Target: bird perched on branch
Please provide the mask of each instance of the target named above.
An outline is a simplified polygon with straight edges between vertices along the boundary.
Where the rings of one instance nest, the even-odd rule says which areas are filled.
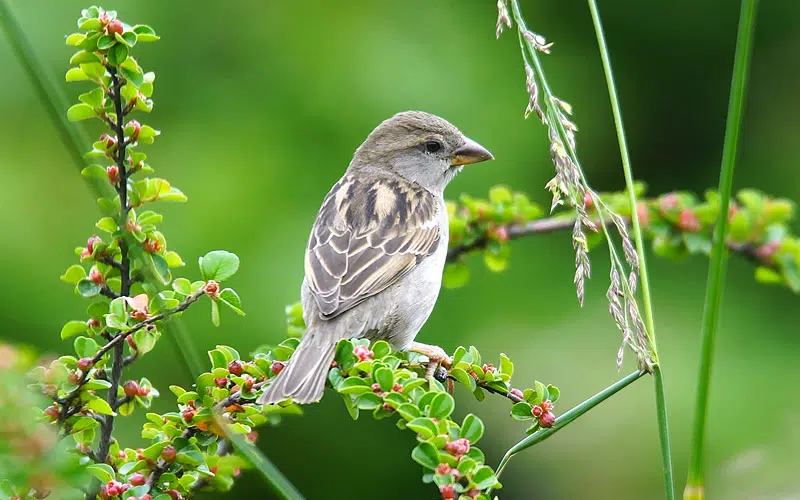
[[[337,343],[342,339],[359,338],[387,341],[396,348],[426,355],[430,359],[429,374],[440,362],[448,366],[451,361],[442,348],[413,341],[428,318],[438,297],[447,253],[449,226],[443,190],[465,165],[494,159],[489,151],[464,135],[445,119],[423,112],[409,111],[396,114],[376,127],[356,151],[344,175],[325,197],[312,229],[305,255],[305,277],[300,291],[307,332],[286,366],[257,399],[260,404],[276,403],[289,398],[298,403],[314,402],[321,398]]]

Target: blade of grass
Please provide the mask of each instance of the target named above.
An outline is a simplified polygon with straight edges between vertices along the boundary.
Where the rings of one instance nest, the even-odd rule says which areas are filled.
[[[622,115],[608,50],[596,0],[588,0],[604,70],[613,114],[632,215],[631,219],[640,269],[640,277],[648,339],[652,347],[654,364],[653,368],[657,415],[660,440],[665,492],[667,500],[674,500],[675,494],[671,450],[663,376],[656,348],[656,338],[651,295],[643,235],[637,212],[637,205],[631,164],[627,144]]]
[[[704,447],[710,382],[715,342],[725,278],[728,252],[725,242],[728,226],[728,218],[724,216],[729,208],[743,112],[745,94],[748,78],[756,16],[757,0],[742,0],[733,70],[719,184],[720,210],[723,215],[716,226],[707,281],[701,336],[702,336],[701,355],[697,384],[696,399],[688,479],[684,492],[684,500],[699,500],[705,497]]]
[[[303,496],[294,486],[277,468],[272,462],[253,445],[249,443],[239,434],[229,432],[226,436],[239,454],[247,459],[259,472],[266,482],[270,485],[272,489],[281,499],[288,500],[304,500]]]
[[[508,463],[512,456],[538,443],[543,441],[598,405],[635,381],[647,373],[643,371],[636,371],[621,379],[617,382],[571,409],[560,416],[556,419],[552,427],[541,429],[534,433],[524,438],[508,450],[500,462],[498,466],[496,474],[498,478]]]

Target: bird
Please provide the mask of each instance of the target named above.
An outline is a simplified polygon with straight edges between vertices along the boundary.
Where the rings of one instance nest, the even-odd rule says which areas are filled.
[[[416,342],[415,337],[430,316],[439,295],[449,239],[448,215],[443,194],[446,186],[467,165],[494,159],[492,154],[445,119],[422,111],[403,111],[380,123],[356,150],[344,174],[324,198],[311,231],[305,253],[301,300],[306,333],[283,369],[265,388],[257,400],[258,404],[274,404],[290,399],[299,405],[321,400],[338,341],[345,339],[365,338],[372,341],[385,340],[398,350],[415,352],[429,357],[428,374],[440,363],[448,366],[452,361],[441,347]]]

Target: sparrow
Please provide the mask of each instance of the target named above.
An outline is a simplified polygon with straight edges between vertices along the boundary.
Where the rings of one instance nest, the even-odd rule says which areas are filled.
[[[301,289],[301,299],[307,331],[285,367],[264,390],[258,399],[259,404],[277,403],[289,399],[300,404],[320,401],[338,341],[345,339],[363,338],[388,341],[395,349],[421,353],[429,358],[429,375],[440,362],[447,366],[452,362],[441,347],[414,342],[415,337],[432,312],[440,290],[449,237],[449,223],[443,192],[448,183],[467,165],[493,159],[490,151],[464,135],[445,119],[421,111],[405,111],[392,116],[377,126],[355,152],[346,172],[325,197],[312,228],[305,254],[305,274]]]

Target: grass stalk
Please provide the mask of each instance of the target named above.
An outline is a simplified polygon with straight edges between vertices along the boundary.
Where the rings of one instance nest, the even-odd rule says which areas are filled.
[[[732,78],[719,184],[720,210],[721,216],[715,230],[707,283],[701,335],[702,339],[699,371],[697,379],[696,399],[688,477],[684,493],[684,500],[700,500],[705,498],[705,437],[711,373],[713,365],[714,348],[726,271],[728,252],[725,242],[728,226],[727,214],[729,209],[735,165],[737,157],[742,118],[751,57],[756,15],[757,0],[742,0]]]
[[[666,499],[671,500],[675,498],[674,476],[672,463],[666,401],[663,379],[663,372],[660,365],[656,345],[656,337],[651,295],[643,235],[637,213],[637,202],[634,190],[632,170],[619,100],[608,50],[596,0],[587,0],[589,5],[605,75],[613,114],[632,215],[631,220],[640,268],[640,277],[647,334],[652,350],[654,382],[655,387],[657,416],[659,432]]]

